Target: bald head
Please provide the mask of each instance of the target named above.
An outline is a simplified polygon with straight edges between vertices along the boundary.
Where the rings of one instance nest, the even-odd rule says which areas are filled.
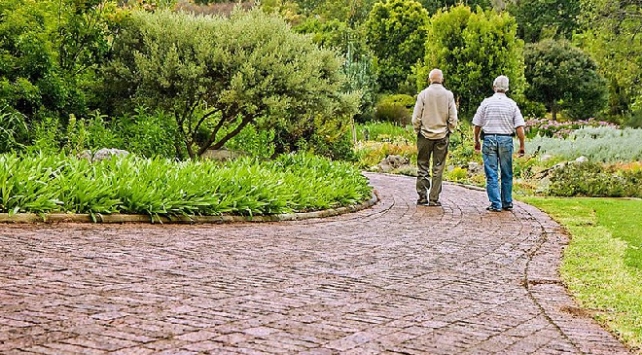
[[[429,76],[429,80],[431,84],[434,83],[442,83],[443,81],[443,74],[441,70],[437,69],[434,69],[430,71]]]

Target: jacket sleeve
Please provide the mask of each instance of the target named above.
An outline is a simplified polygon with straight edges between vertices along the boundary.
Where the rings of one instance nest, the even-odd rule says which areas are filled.
[[[448,130],[451,134],[453,131],[454,133],[457,128],[458,122],[458,114],[456,105],[453,94],[451,92],[450,96],[448,114]]]
[[[421,131],[421,118],[423,114],[423,110],[424,106],[423,97],[422,93],[419,93],[413,112],[412,117],[412,121],[411,121],[414,129],[417,134]]]

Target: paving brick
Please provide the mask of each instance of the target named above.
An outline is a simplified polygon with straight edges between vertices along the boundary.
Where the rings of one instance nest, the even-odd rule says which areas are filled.
[[[86,224],[69,223],[22,225],[0,224],[0,354],[278,354],[562,354],[627,354],[627,349],[589,317],[563,311],[577,306],[561,284],[558,271],[562,251],[568,241],[561,228],[540,210],[518,202],[512,212],[488,213],[485,192],[446,184],[442,194],[442,207],[416,206],[414,178],[367,173],[381,200],[366,210],[333,217],[286,222],[218,224],[214,225]]]

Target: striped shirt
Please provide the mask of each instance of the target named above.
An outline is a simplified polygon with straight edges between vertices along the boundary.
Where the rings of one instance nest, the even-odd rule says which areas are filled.
[[[480,126],[485,134],[514,134],[516,128],[525,125],[524,119],[515,101],[509,98],[503,93],[495,93],[494,95],[484,100],[477,110],[472,122],[476,126]]]

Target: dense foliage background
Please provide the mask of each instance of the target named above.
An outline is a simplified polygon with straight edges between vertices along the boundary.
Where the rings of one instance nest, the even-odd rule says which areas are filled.
[[[246,154],[270,151],[272,155],[305,149],[337,159],[353,159],[354,123],[383,120],[404,124],[408,116],[406,100],[395,95],[413,96],[426,85],[426,72],[437,66],[445,72],[446,86],[455,93],[462,118],[469,119],[482,98],[492,93],[491,82],[496,75],[508,75],[511,81],[511,94],[530,118],[545,118],[558,122],[595,118],[632,127],[642,127],[642,97],[640,24],[640,3],[609,0],[464,1],[364,0],[271,0],[256,4],[225,1],[151,0],[5,0],[0,5],[0,151],[63,151],[74,154],[85,149],[120,148],[149,157],[157,155],[180,159],[202,157],[209,149],[242,148],[237,135],[264,145],[249,144]],[[151,137],[137,133],[152,129]],[[250,139],[248,131],[262,136]]]
[[[307,152],[338,160],[357,161],[362,168],[371,168],[387,156],[399,154],[414,162],[414,134],[407,128],[417,92],[425,87],[427,72],[437,66],[445,72],[445,85],[455,93],[462,125],[451,139],[451,164],[447,173],[449,180],[482,183],[474,172],[478,158],[472,153],[469,120],[482,99],[492,94],[491,80],[502,73],[511,79],[510,95],[518,102],[529,123],[528,133],[531,158],[517,162],[517,176],[530,181],[557,163],[582,157],[600,167],[565,165],[566,174],[550,175],[564,183],[531,189],[565,195],[639,196],[638,170],[606,165],[640,161],[639,150],[634,147],[638,131],[620,129],[642,127],[642,97],[640,63],[642,44],[636,31],[641,27],[639,3],[601,0],[470,1],[466,2],[397,0],[297,0],[233,3],[228,1],[146,0],[4,0],[0,7],[0,151],[25,156],[91,155],[101,148],[123,149],[139,157],[197,161],[223,153],[266,161],[290,152]],[[595,121],[611,126],[585,133]],[[601,179],[590,188],[572,185],[595,180],[588,175]],[[379,126],[385,128],[384,138],[373,137]],[[625,188],[606,188],[617,181]]]

